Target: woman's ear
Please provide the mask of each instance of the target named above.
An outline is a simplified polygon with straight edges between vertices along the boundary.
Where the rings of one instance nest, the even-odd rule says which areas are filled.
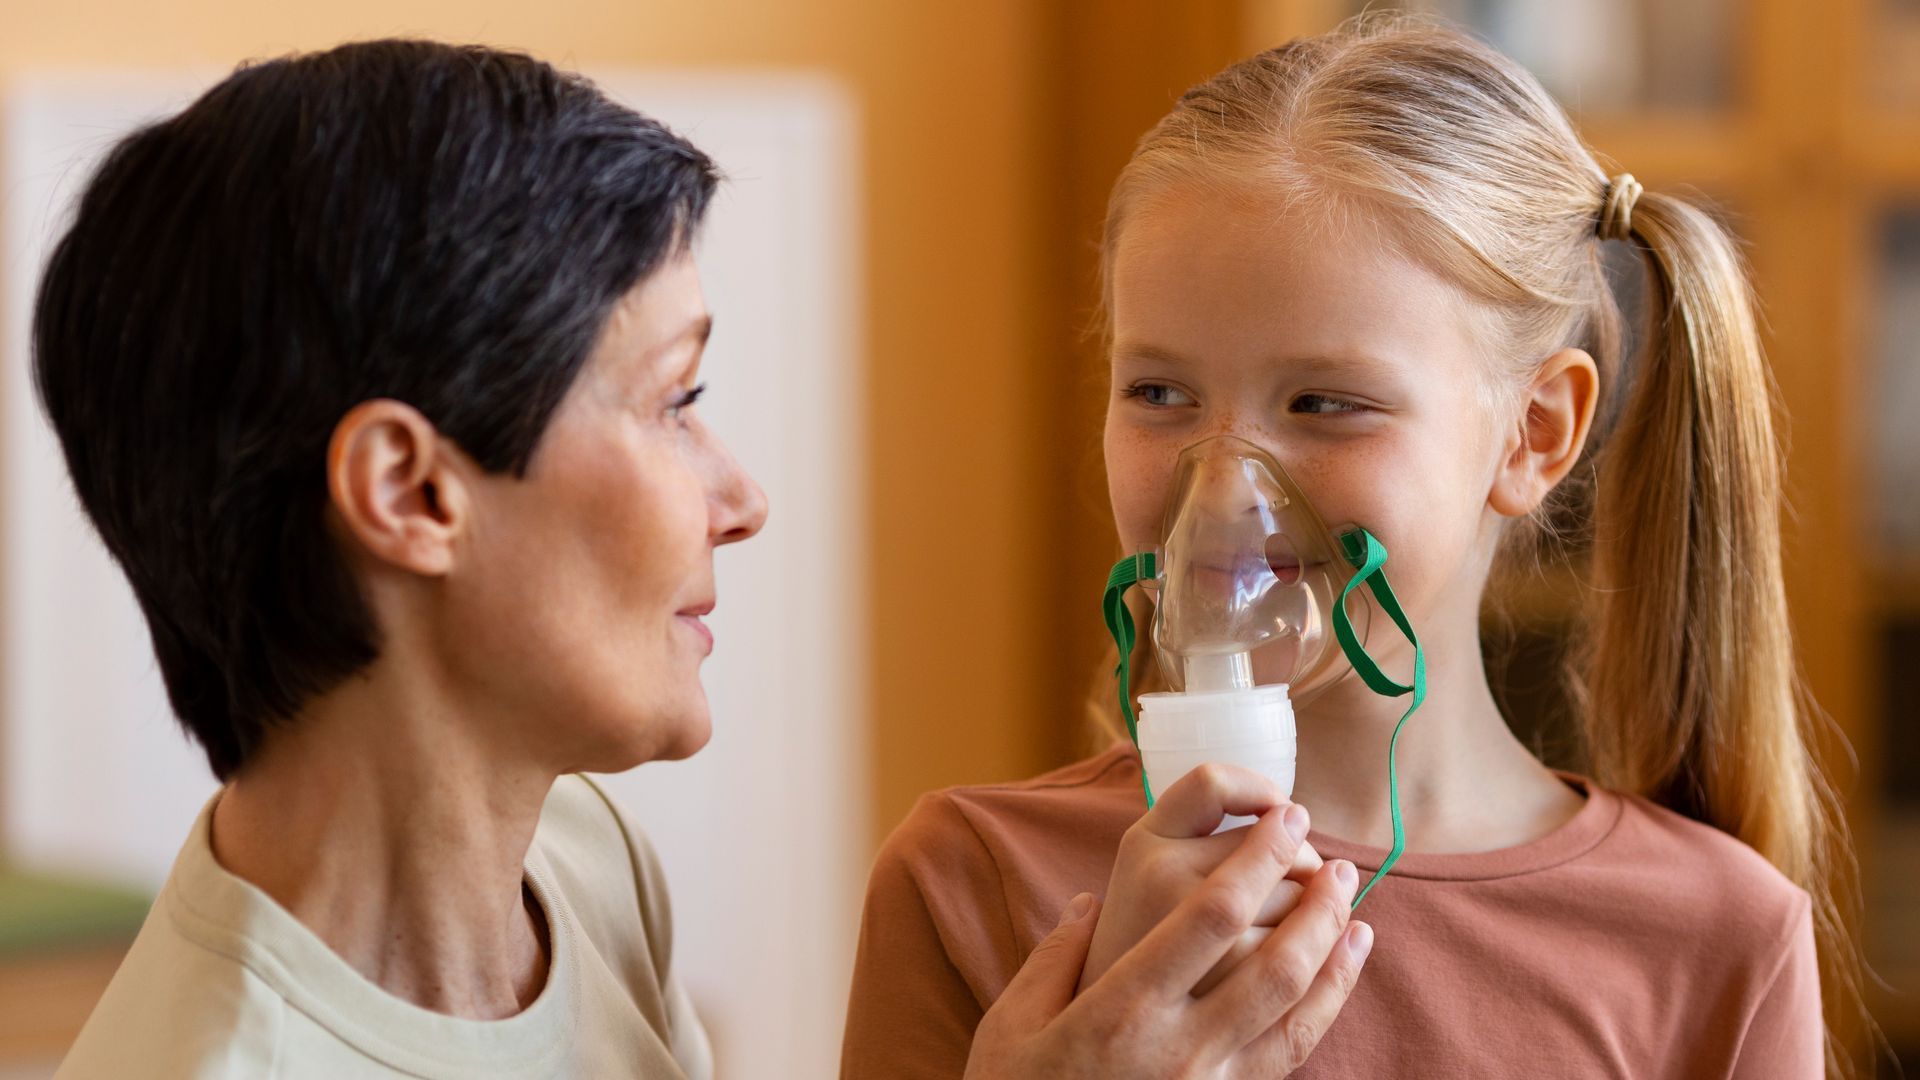
[[[452,570],[458,536],[467,524],[467,490],[461,474],[459,454],[417,409],[393,399],[374,399],[356,405],[334,427],[327,456],[328,486],[333,508],[344,534],[371,558],[417,575],[440,576]]]
[[[1589,354],[1580,348],[1566,348],[1555,353],[1543,363],[1527,393],[1517,435],[1499,469],[1489,497],[1489,506],[1504,517],[1522,517],[1534,511],[1575,465],[1589,435],[1598,397],[1598,368]]]

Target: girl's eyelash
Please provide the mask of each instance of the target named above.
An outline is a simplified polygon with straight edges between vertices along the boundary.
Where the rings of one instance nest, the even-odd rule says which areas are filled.
[[[1349,415],[1369,411],[1369,407],[1358,402],[1328,394],[1308,393],[1295,397],[1289,405],[1289,411],[1314,415]],[[1149,406],[1164,408],[1174,407],[1164,402],[1156,401],[1150,396],[1157,393],[1180,394],[1185,396],[1185,392],[1166,384],[1146,382],[1123,387],[1120,392],[1123,398],[1145,400]],[[1317,404],[1323,404],[1328,407],[1313,407]]]
[[[1150,407],[1171,407],[1165,403],[1152,400],[1149,395],[1159,392],[1185,394],[1185,392],[1167,384],[1144,382],[1123,387],[1120,392],[1123,398],[1145,400]]]
[[[1308,393],[1295,398],[1289,405],[1290,411],[1323,414],[1337,414],[1356,413],[1366,411],[1367,407],[1356,402],[1326,394]],[[1301,409],[1302,402],[1325,402],[1334,407],[1327,409]]]

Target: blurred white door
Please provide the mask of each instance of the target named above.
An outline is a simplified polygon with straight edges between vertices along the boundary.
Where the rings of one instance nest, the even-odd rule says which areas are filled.
[[[713,743],[693,761],[647,766],[607,781],[654,838],[674,888],[677,968],[710,1024],[723,1076],[833,1076],[865,867],[866,808],[863,513],[855,117],[834,84],[799,73],[593,72],[608,93],[668,123],[713,155],[730,177],[710,214],[699,256],[717,328],[705,369],[712,390],[701,409],[767,491],[774,511],[761,539],[720,553],[716,653],[704,672],[716,724]],[[213,782],[201,756],[173,723],[135,603],[74,505],[54,442],[34,404],[28,374],[28,328],[35,277],[73,197],[101,151],[136,122],[176,109],[218,76],[96,73],[29,78],[9,86],[0,122],[0,278],[5,279],[0,396],[0,852],[19,863],[156,888]]]

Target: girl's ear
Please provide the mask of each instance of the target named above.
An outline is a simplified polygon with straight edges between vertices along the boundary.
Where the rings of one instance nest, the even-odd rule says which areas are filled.
[[[467,527],[468,493],[458,452],[417,409],[396,400],[374,399],[355,406],[334,426],[327,459],[327,477],[333,512],[344,534],[371,559],[423,576],[441,576],[452,570],[458,536]]]
[[[1489,497],[1489,506],[1505,517],[1521,517],[1533,512],[1576,463],[1588,437],[1596,407],[1598,387],[1597,365],[1583,349],[1569,348],[1556,352],[1543,363],[1527,393],[1518,431],[1508,439],[1509,452],[1501,463]]]

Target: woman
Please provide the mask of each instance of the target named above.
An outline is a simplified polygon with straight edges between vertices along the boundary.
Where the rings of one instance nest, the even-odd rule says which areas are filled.
[[[689,248],[717,176],[700,151],[579,80],[519,54],[387,40],[243,68],[183,112],[127,137],[91,181],[45,273],[34,318],[34,374],[83,507],[134,587],[175,712],[224,784],[193,828],[144,928],[64,1065],[61,1076],[707,1076],[713,1069],[705,1034],[674,979],[666,886],[645,839],[580,771],[610,772],[697,752],[710,729],[697,669],[714,644],[701,618],[715,606],[712,550],[758,532],[766,502],[694,411],[709,320]],[[1267,813],[1209,884],[1216,901],[1173,917],[1069,1007],[1099,908],[1081,896],[997,1010],[974,1055],[977,1075],[1145,1075],[1159,1044],[1188,1039],[1222,1056],[1255,1039],[1291,1005],[1250,991],[1229,1015],[1187,1008],[1180,972],[1216,962],[1246,925],[1232,899],[1267,895],[1301,856],[1273,790],[1216,783],[1168,793],[1186,828],[1207,830],[1227,810]],[[1331,943],[1305,920],[1278,966],[1324,960]],[[1145,1012],[1155,1023],[1114,1036],[1109,1018]]]

